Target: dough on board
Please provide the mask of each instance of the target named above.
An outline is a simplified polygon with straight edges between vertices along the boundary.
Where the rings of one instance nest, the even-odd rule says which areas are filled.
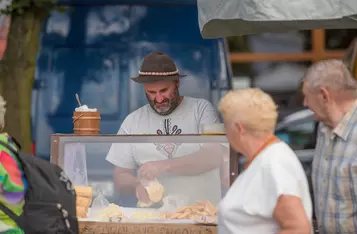
[[[101,211],[100,212],[98,216],[98,218],[105,219],[117,218],[121,218],[125,217],[123,212],[121,210],[120,206],[119,206],[115,204],[111,203],[109,206]]]
[[[147,203],[141,202],[143,201],[138,201],[137,203],[137,207],[142,208],[147,208],[153,205],[153,202]]]
[[[151,201],[156,203],[161,201],[163,199],[164,195],[164,188],[161,184],[156,181],[153,181],[149,183],[147,187],[146,185],[146,190],[148,194],[149,198]]]

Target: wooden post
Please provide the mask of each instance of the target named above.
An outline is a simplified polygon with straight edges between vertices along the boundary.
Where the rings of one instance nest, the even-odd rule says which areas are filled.
[[[317,29],[319,30],[312,30],[312,51],[313,55],[312,62],[316,62],[324,59],[325,57],[325,44],[326,46],[325,39],[325,30],[321,29]]]
[[[230,147],[230,185],[232,185],[235,180],[238,176],[239,171],[238,170],[238,153],[236,152]]]
[[[325,46],[326,46],[325,37],[325,30],[321,29],[317,30],[312,30],[312,50],[298,53],[262,53],[242,52],[244,53],[238,52],[230,52],[230,60],[232,64],[237,63],[246,63],[268,61],[285,61],[283,62],[290,61],[292,62],[297,61],[309,61],[316,62],[325,59],[334,59],[332,58],[341,59],[344,55],[344,51],[340,50],[326,51]]]

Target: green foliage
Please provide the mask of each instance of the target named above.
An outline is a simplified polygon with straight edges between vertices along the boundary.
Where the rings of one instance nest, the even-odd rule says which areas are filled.
[[[45,13],[47,13],[53,10],[59,10],[61,11],[66,9],[62,7],[61,7],[56,4],[56,0],[13,0],[12,4],[11,5],[7,7],[7,9],[0,11],[1,14],[16,15],[21,15],[25,12],[29,11],[30,10],[36,12],[40,14]]]

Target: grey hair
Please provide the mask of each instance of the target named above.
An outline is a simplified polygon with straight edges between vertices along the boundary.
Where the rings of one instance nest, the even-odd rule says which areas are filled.
[[[331,89],[340,90],[353,91],[357,91],[357,82],[351,73],[348,68],[342,60],[331,59],[329,60],[325,60],[318,62],[313,65],[308,69],[304,79],[305,83],[311,88],[327,87]]]
[[[5,126],[5,119],[6,107],[5,109],[6,102],[0,94],[0,130],[2,130]]]

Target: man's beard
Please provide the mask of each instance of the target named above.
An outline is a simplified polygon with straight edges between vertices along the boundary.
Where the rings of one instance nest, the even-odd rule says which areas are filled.
[[[180,90],[176,89],[173,94],[173,98],[170,100],[171,99],[166,99],[161,103],[168,103],[168,106],[164,108],[157,108],[155,105],[155,100],[152,100],[152,102],[146,94],[147,98],[147,99],[152,109],[158,114],[164,116],[171,114],[178,106],[179,104],[179,91]]]

